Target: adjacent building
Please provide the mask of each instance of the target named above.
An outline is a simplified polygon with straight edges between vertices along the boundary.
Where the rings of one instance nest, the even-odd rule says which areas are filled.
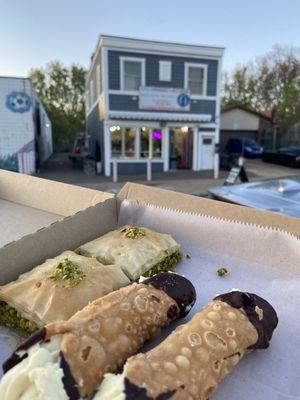
[[[45,161],[52,153],[52,136],[51,123],[43,106],[34,89],[31,80],[26,78],[4,77],[0,77],[0,168],[28,174],[32,173],[39,169],[40,164]]]
[[[104,173],[108,177],[112,172],[112,164],[115,159],[118,163],[119,173],[132,173],[145,172],[147,160],[152,159],[152,171],[166,171],[179,168],[192,169],[196,171],[214,169],[214,157],[216,146],[219,142],[221,69],[224,48],[154,41],[102,35],[99,39],[86,80],[86,118],[87,130],[91,137],[91,150],[95,157],[101,158]]]
[[[246,138],[253,139],[265,147],[270,148],[273,146],[273,142],[276,141],[276,126],[273,121],[272,118],[265,114],[254,111],[243,106],[232,106],[222,110],[221,114],[220,137],[220,145],[222,150],[224,149],[229,139],[234,138]]]

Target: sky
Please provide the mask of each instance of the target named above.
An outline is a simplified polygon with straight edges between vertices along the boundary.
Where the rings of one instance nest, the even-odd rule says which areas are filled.
[[[300,0],[294,0],[180,0],[17,0],[0,0],[0,76],[26,76],[31,68],[43,67],[52,60],[60,60],[66,65],[76,62],[87,68],[90,62],[90,55],[94,51],[99,34],[114,34],[149,39],[172,41],[196,44],[215,45],[225,47],[224,69],[231,70],[238,64],[243,64],[269,51],[276,44],[295,46],[300,46]]]

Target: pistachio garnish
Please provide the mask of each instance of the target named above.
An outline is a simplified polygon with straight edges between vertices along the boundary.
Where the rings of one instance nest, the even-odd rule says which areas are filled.
[[[67,258],[65,259],[59,263],[53,272],[53,273],[48,277],[54,281],[58,281],[61,280],[66,281],[66,283],[63,287],[68,289],[77,286],[86,276],[82,270],[80,268]]]
[[[131,227],[130,227],[122,229],[121,232],[122,233],[124,237],[132,239],[134,239],[146,236],[146,231],[138,227],[133,227],[135,226]]]
[[[221,277],[225,276],[228,272],[228,271],[225,267],[221,267],[223,268],[219,268],[217,271],[217,274]]]

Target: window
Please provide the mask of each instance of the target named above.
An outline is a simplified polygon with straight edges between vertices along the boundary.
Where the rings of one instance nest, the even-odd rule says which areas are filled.
[[[206,95],[206,87],[207,67],[206,65],[192,64],[186,64],[185,73],[185,85],[186,89],[189,89],[192,95]]]
[[[140,157],[143,158],[149,158],[158,159],[162,158],[162,133],[160,129],[155,129],[141,128],[140,133]]]
[[[162,81],[171,81],[172,69],[172,63],[169,61],[159,61],[159,80]]]
[[[111,157],[121,159],[136,158],[136,151],[135,147],[136,139],[136,130],[129,128],[121,128],[117,126],[110,127],[111,143]]]
[[[143,59],[129,58],[121,57],[121,90],[126,91],[134,92],[138,91],[139,87],[145,84],[145,60]]]

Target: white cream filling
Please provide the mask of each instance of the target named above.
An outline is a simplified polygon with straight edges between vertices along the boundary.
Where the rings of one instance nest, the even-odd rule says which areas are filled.
[[[101,384],[93,399],[94,400],[125,400],[124,385],[124,378],[123,374],[119,374],[115,375],[115,374],[108,373],[104,375],[104,379]]]
[[[62,383],[63,371],[59,365],[59,346],[61,338],[59,334],[51,339],[49,343],[36,344],[28,350],[28,357],[14,367],[5,374],[0,382],[0,400],[69,400]]]

